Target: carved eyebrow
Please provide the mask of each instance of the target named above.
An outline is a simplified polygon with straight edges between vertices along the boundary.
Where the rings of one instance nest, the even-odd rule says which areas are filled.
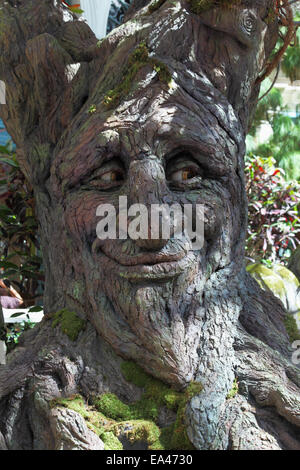
[[[171,160],[175,159],[178,157],[185,157],[199,164],[208,175],[214,176],[222,176],[228,173],[231,169],[235,167],[235,163],[232,158],[224,158],[224,153],[215,154],[210,153],[210,154],[202,152],[200,148],[194,145],[189,146],[181,147],[176,148],[164,157],[165,165],[169,164]]]
[[[68,163],[64,162],[60,167],[59,172],[59,177],[63,190],[73,188],[79,185],[83,181],[97,171],[104,163],[109,161],[116,157],[116,154],[112,152],[107,153],[105,147],[98,147],[86,154],[82,151],[75,154],[74,156]]]
[[[62,157],[63,163],[60,173],[62,179],[69,179],[72,186],[88,176],[101,167],[103,163],[117,156],[123,159],[120,150],[120,137],[118,133],[115,129],[107,129],[99,132],[99,129],[95,128],[91,137],[91,132],[87,132],[83,131],[80,135],[80,140],[75,148],[71,148],[70,153],[70,164],[68,169],[68,156],[64,159]],[[70,170],[70,165],[73,167]]]
[[[188,129],[186,129],[183,137],[179,130],[177,134],[176,128],[169,128],[165,132],[160,134],[159,139],[159,156],[164,164],[181,153],[185,152],[191,155],[193,159],[197,161],[201,165],[216,174],[223,174],[236,167],[237,163],[237,145],[226,135],[226,139],[222,138],[221,142],[225,142],[223,147],[220,143],[220,140],[212,139],[208,140],[204,131],[199,137]]]

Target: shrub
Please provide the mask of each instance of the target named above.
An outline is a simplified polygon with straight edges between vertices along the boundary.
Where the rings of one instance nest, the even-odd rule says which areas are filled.
[[[264,158],[251,155],[246,159],[246,186],[248,197],[249,206],[248,215],[248,236],[246,244],[246,253],[247,259],[253,262],[262,260],[265,264],[271,264],[275,262],[280,262],[285,263],[295,248],[300,242],[300,225],[299,210],[300,184],[295,181],[286,182],[283,177],[284,171],[275,167],[275,161],[272,157]]]
[[[39,251],[39,242],[37,234],[38,227],[34,212],[34,199],[32,189],[22,173],[16,160],[11,144],[4,146],[0,146],[0,278],[7,278],[11,280],[24,300],[26,306],[35,304],[37,293],[37,288],[42,294],[43,288],[44,276],[42,272],[42,260]]]

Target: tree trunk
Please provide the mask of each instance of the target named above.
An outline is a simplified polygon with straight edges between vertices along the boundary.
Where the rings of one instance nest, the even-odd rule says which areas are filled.
[[[6,82],[6,105],[1,107],[1,115],[17,146],[19,163],[34,189],[46,275],[44,305],[46,316],[40,324],[25,334],[0,371],[0,449],[119,449],[156,449],[300,449],[300,369],[290,361],[293,353],[284,324],[285,312],[281,303],[251,280],[244,269],[244,243],[247,224],[247,206],[243,172],[244,142],[250,117],[258,98],[259,80],[277,39],[278,29],[273,0],[220,2],[136,0],[124,24],[99,43],[86,24],[73,18],[57,1],[0,1],[0,79]],[[119,217],[119,196],[127,196],[129,205],[139,203],[150,209],[155,204],[204,205],[204,245],[193,251],[191,238],[185,233],[157,238],[99,239],[96,234],[98,205],[113,204]]]

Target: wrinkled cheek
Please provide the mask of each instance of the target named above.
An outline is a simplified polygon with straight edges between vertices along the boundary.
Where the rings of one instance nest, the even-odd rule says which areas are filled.
[[[193,204],[193,230],[199,233],[200,225],[203,234],[206,241],[210,241],[216,239],[221,233],[226,220],[228,218],[229,210],[228,205],[221,200],[221,198],[216,198],[213,194],[211,198],[207,197],[199,197],[195,204]],[[196,206],[198,206],[198,211],[196,207]]]
[[[96,214],[98,206],[104,203],[103,199],[97,194],[91,194],[85,194],[82,196],[77,195],[73,198],[69,198],[65,210],[65,220],[67,229],[72,238],[79,242],[86,240],[92,242],[96,235],[96,226],[99,219]]]
[[[228,209],[225,205],[221,204],[216,204],[206,203],[204,206],[204,236],[207,241],[214,240],[220,235],[224,226],[225,222],[228,217]]]

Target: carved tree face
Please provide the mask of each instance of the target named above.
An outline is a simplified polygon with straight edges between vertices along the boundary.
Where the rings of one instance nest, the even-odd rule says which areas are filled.
[[[166,30],[158,26],[149,32],[148,43],[154,54],[163,58],[169,69],[174,71],[172,86],[161,85],[152,67],[143,67],[138,73],[135,86],[128,97],[113,111],[106,111],[98,95],[92,96],[73,124],[74,131],[68,135],[56,156],[52,170],[52,189],[60,200],[67,237],[77,258],[73,265],[76,279],[84,279],[88,298],[90,319],[98,331],[122,357],[136,360],[150,373],[171,383],[183,384],[193,379],[199,364],[199,348],[205,316],[203,301],[206,283],[213,273],[231,264],[240,265],[242,261],[246,206],[243,183],[244,121],[248,114],[243,112],[264,57],[264,52],[259,46],[266,29],[256,10],[242,9],[230,15],[227,11],[221,19],[214,11],[203,16],[195,37],[188,32],[195,26],[193,17],[181,10],[170,16],[171,24],[179,24],[186,41],[168,55],[167,44],[179,41],[180,35],[176,29],[166,26]],[[167,239],[99,240],[96,235],[97,206],[108,203],[113,205],[118,213],[119,196],[127,196],[129,205],[140,203],[150,208],[152,204],[200,204],[204,206],[204,247],[195,251],[191,250],[191,241],[186,234],[179,240],[172,235]],[[99,110],[89,114],[89,106],[97,99]],[[112,56],[112,72],[120,65]],[[115,56],[122,54],[122,44]],[[195,62],[194,54],[200,57]],[[241,66],[248,72],[244,75]]]
[[[179,109],[163,91],[160,97],[161,105],[142,119],[131,120],[125,116],[119,119],[100,122],[96,119],[89,118],[94,123],[81,132],[77,142],[72,144],[72,156],[68,164],[68,155],[62,155],[63,163],[56,167],[59,184],[64,193],[64,218],[78,261],[78,268],[85,278],[92,307],[90,318],[100,333],[122,355],[142,362],[146,354],[150,359],[147,369],[165,379],[183,383],[192,379],[197,361],[197,350],[202,321],[201,300],[206,281],[215,270],[225,266],[238,256],[240,248],[236,244],[240,236],[240,210],[242,187],[237,171],[238,158],[236,145],[211,114],[204,116],[202,110]],[[191,240],[184,234],[180,240],[172,236],[168,239],[99,240],[96,235],[96,226],[100,219],[95,214],[99,205],[108,203],[114,205],[118,214],[119,196],[127,196],[129,205],[141,203],[150,208],[152,204],[202,204],[205,209],[205,240],[203,249],[191,251]]]

